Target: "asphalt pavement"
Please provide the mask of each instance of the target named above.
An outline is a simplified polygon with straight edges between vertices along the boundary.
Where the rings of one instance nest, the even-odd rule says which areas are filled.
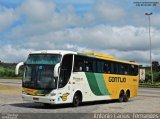
[[[84,103],[80,106],[75,108],[76,107],[72,107],[70,104],[60,105],[52,105],[48,107],[46,107],[42,104],[37,103],[27,102],[22,101],[21,94],[0,94],[0,111],[3,115],[4,113],[8,113],[35,114],[57,114],[62,113],[73,114],[73,113],[77,114],[81,114],[83,115],[87,113],[88,114],[93,113],[91,114],[100,113],[159,113],[160,111],[160,88],[139,88],[138,92],[138,96],[130,99],[129,102],[120,103],[116,101],[108,100],[110,101],[102,101],[94,102]],[[20,87],[21,87],[21,81],[19,80],[8,80],[2,79],[4,80],[0,80],[0,84],[7,85],[16,85]]]

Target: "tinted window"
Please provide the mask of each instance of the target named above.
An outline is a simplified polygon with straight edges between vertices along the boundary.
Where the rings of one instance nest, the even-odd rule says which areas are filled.
[[[85,65],[84,58],[80,56],[75,55],[74,60],[74,67],[73,71],[76,72],[86,71],[85,70]]]
[[[26,64],[53,64],[54,65],[60,62],[61,58],[61,55],[57,54],[30,54],[26,62]]]
[[[119,74],[119,64],[115,62],[111,62],[111,73],[114,74]]]
[[[130,73],[130,75],[138,75],[138,66],[134,65],[130,65],[129,67]]]
[[[69,79],[71,74],[72,66],[73,55],[68,54],[64,56],[62,62],[60,70],[60,74],[59,83],[58,87],[60,88],[65,86],[67,83]]]
[[[85,58],[84,62],[85,60],[85,71],[88,72],[93,72],[93,60],[90,58]]]
[[[88,72],[103,73],[112,74],[129,75],[137,75],[138,73],[138,66],[134,65],[133,65],[122,63],[112,61],[108,61],[94,58],[83,56],[79,56],[75,55],[74,68],[74,72],[81,72],[79,71]]]
[[[104,65],[105,63],[104,62],[99,60],[98,62],[97,60],[97,72],[100,73],[104,73]]]
[[[93,58],[83,56],[79,56],[75,55],[75,56],[74,60],[75,58],[74,63],[74,70],[72,71],[76,72],[80,72],[82,71],[89,72],[96,72],[96,60]]]

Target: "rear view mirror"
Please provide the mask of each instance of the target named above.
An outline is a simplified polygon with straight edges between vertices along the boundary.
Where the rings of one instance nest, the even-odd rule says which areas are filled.
[[[56,77],[56,79],[59,75],[59,71],[60,63],[57,63],[54,68],[54,77]]]
[[[24,65],[24,62],[21,62],[17,64],[16,67],[15,71],[15,75],[18,75],[19,73],[19,68]]]

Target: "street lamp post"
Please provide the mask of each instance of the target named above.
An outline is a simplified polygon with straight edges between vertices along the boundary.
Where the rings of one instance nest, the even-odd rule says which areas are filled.
[[[152,57],[151,53],[152,47],[151,37],[150,30],[150,15],[152,15],[152,13],[145,13],[146,16],[147,14],[149,21],[149,33],[150,47],[150,58],[151,72],[151,78],[153,84],[153,76],[152,63]]]

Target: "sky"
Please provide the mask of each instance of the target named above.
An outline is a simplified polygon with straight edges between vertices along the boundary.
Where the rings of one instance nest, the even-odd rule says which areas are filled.
[[[68,50],[81,52],[88,51],[97,52],[111,55],[119,59],[138,62],[140,64],[149,65],[149,49],[150,51],[149,42],[149,22],[148,17],[144,14],[152,12],[151,19],[151,28],[152,50],[152,60],[156,61],[160,61],[160,4],[160,0],[92,0],[0,0],[0,60],[3,62],[7,62],[16,63],[21,61],[25,61],[29,53],[33,51],[40,50]],[[152,6],[136,6],[135,2],[157,2],[156,6],[150,5]]]

